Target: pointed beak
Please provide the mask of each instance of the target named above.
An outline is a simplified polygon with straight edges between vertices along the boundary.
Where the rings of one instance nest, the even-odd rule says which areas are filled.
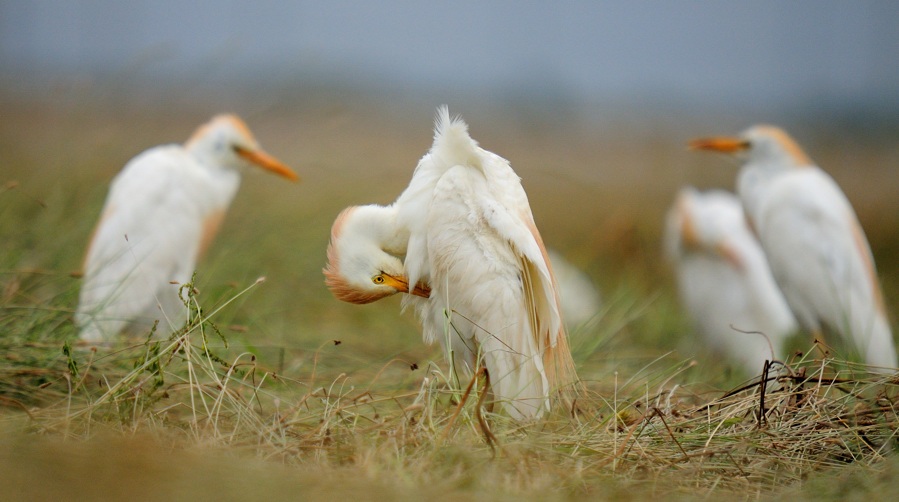
[[[240,147],[235,147],[235,152],[241,157],[249,162],[254,164],[264,169],[286,178],[292,181],[298,181],[299,177],[294,171],[278,160],[262,150],[253,150]]]
[[[426,285],[420,282],[410,291],[407,278],[394,276],[386,274],[382,274],[387,282],[387,284],[394,288],[399,292],[411,294],[425,298],[429,298],[430,292],[430,288]]]
[[[688,148],[692,150],[715,151],[729,154],[733,154],[738,152],[747,150],[750,145],[748,141],[742,139],[729,137],[711,137],[709,138],[701,138],[692,140],[688,144]]]
[[[430,287],[420,282],[419,282],[411,292],[411,294],[424,298],[429,298],[431,290]]]

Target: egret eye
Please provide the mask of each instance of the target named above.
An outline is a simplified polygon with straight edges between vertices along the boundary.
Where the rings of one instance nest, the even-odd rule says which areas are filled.
[[[377,275],[372,278],[373,283],[378,284],[384,284],[385,282],[385,278],[381,275]]]

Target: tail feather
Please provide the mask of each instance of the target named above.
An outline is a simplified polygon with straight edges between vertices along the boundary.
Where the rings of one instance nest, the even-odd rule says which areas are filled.
[[[561,327],[557,335],[555,344],[546,348],[543,355],[543,362],[550,388],[560,400],[559,404],[569,410],[574,406],[576,399],[583,389],[583,385],[578,379],[565,328]]]
[[[494,396],[501,404],[504,410],[515,420],[540,418],[551,408],[547,386],[548,384],[539,354],[529,355],[512,350],[506,345],[507,341],[497,343],[498,338],[488,337],[481,346],[483,361],[490,374],[490,383]]]

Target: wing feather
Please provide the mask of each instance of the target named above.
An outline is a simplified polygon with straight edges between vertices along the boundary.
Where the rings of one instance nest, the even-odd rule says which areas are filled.
[[[573,389],[572,385],[576,379],[573,362],[562,317],[558,289],[545,245],[535,223],[523,189],[515,175],[514,183],[492,183],[490,187],[506,187],[509,191],[497,194],[495,199],[481,200],[484,220],[500,235],[508,241],[519,257],[525,289],[526,306],[537,346],[543,355],[544,364],[551,387],[567,392]],[[505,160],[495,156],[494,162],[502,161],[508,167]],[[515,174],[508,168],[509,173]]]
[[[833,180],[820,169],[802,169],[782,176],[770,186],[770,191],[760,208],[757,226],[762,244],[769,258],[772,270],[788,301],[803,324],[816,330],[822,322],[853,339],[861,352],[866,353],[870,345],[892,346],[892,339],[884,315],[883,302],[870,249],[849,202]],[[893,353],[889,360],[896,360]]]

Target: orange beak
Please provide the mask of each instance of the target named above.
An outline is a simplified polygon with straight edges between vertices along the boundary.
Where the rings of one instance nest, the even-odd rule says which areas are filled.
[[[298,181],[299,177],[294,171],[278,160],[265,152],[261,150],[252,150],[240,147],[235,147],[235,151],[239,156],[252,163],[264,169],[286,178],[292,181]]]
[[[425,298],[429,298],[430,292],[430,288],[426,285],[420,282],[410,291],[408,281],[405,277],[398,277],[386,274],[382,274],[388,284],[393,287],[399,292],[411,294]]]
[[[411,292],[411,294],[421,297],[425,298],[429,298],[431,290],[428,286],[420,282],[419,282]]]
[[[736,138],[728,137],[711,137],[709,138],[701,138],[693,140],[688,143],[688,149],[694,150],[714,151],[731,154],[746,150],[750,145],[748,141]]]

